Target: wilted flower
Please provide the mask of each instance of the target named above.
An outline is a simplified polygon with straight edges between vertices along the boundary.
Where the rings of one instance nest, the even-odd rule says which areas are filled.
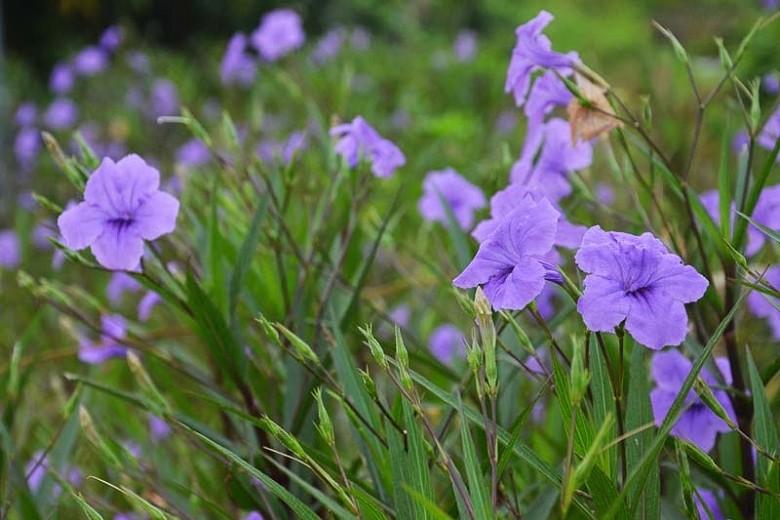
[[[449,365],[456,359],[465,357],[466,352],[465,343],[465,338],[461,330],[451,324],[443,324],[434,329],[428,341],[428,346],[433,356],[443,364]]]
[[[44,115],[44,122],[47,127],[56,130],[63,130],[72,127],[75,123],[78,117],[79,112],[77,107],[73,101],[67,98],[57,98],[48,107]]]
[[[179,148],[176,153],[176,159],[178,164],[193,167],[201,166],[207,163],[211,156],[211,154],[207,146],[202,142],[196,138],[192,138]]]
[[[86,338],[81,339],[79,348],[78,357],[81,361],[90,364],[100,364],[112,358],[121,357],[125,357],[128,348],[122,344],[122,340],[126,337],[126,321],[121,315],[105,315],[101,317],[101,329],[99,341],[94,342]]]
[[[465,230],[471,229],[474,219],[474,212],[485,206],[486,202],[485,196],[479,188],[466,180],[452,168],[428,172],[423,185],[424,193],[418,204],[419,211],[425,220],[436,221],[446,225],[449,223],[447,205],[450,209],[460,227]]]
[[[222,83],[227,85],[232,84],[249,85],[253,83],[256,77],[257,67],[253,58],[246,52],[247,44],[247,37],[242,33],[236,33],[229,41],[222,60],[220,68],[220,74]]]
[[[154,240],[174,230],[179,207],[178,201],[172,196],[159,190],[159,172],[134,153],[116,162],[106,157],[88,180],[84,193],[84,201],[61,214],[57,221],[66,246],[77,250],[91,246],[92,251],[99,263],[108,269],[123,270],[136,270],[143,255],[144,240]]]
[[[575,52],[563,54],[551,50],[551,42],[542,32],[547,25],[553,20],[553,16],[547,11],[541,11],[535,18],[516,28],[517,42],[513,50],[504,91],[513,94],[517,106],[522,106],[525,101],[531,81],[531,74],[540,67],[569,70],[579,61],[578,56]]]
[[[90,46],[85,48],[74,57],[72,61],[73,68],[78,75],[89,76],[94,75],[104,70],[108,63],[108,56],[105,50],[99,47],[94,46]]]
[[[26,127],[19,130],[14,140],[14,152],[17,162],[22,169],[27,170],[32,166],[39,153],[42,143],[39,132],[36,128],[30,127]]]
[[[692,363],[679,352],[674,350],[655,353],[652,362],[651,375],[657,386],[649,393],[656,425],[661,425],[692,368]],[[699,397],[693,389],[685,398],[683,406],[684,411],[671,430],[671,434],[694,444],[707,453],[714,447],[717,434],[730,432],[729,428],[725,421],[716,415]],[[736,422],[736,417],[727,392],[716,387],[722,386],[715,377],[704,368],[699,376],[710,386],[715,397],[732,421]],[[729,364],[726,358],[721,357],[714,360],[724,384],[730,385],[732,381]]]
[[[110,52],[114,52],[120,45],[123,39],[123,32],[121,27],[115,25],[107,28],[102,34],[99,41],[99,46],[104,50]]]
[[[171,81],[167,79],[156,79],[152,85],[151,94],[151,104],[152,116],[157,117],[167,115],[172,115],[178,113],[179,105],[178,92],[175,84]]]
[[[453,282],[457,287],[468,288],[481,285],[487,297],[494,309],[522,309],[542,292],[546,280],[560,277],[555,268],[544,257],[553,249],[559,214],[547,199],[535,200],[527,195],[522,203],[508,214],[490,235],[482,242],[474,259]]]
[[[365,157],[371,162],[373,175],[383,178],[391,176],[396,168],[405,165],[405,156],[395,144],[388,140],[381,137],[361,116],[357,116],[351,123],[342,124],[330,129],[330,135],[337,137],[338,141],[335,147],[336,152],[343,156],[350,168],[356,167],[361,157]]]
[[[478,41],[476,32],[468,29],[463,29],[457,35],[453,47],[454,54],[457,60],[463,63],[472,61],[477,54]]]
[[[774,338],[780,338],[780,312],[774,305],[780,305],[780,301],[777,299],[754,290],[747,296],[747,304],[752,313],[759,317],[766,318],[769,324]],[[769,284],[776,289],[780,289],[780,266],[775,265],[769,268],[763,276]]]
[[[678,345],[686,338],[688,327],[688,320],[684,304],[696,301],[702,297],[709,282],[691,266],[684,265],[678,256],[668,252],[663,243],[648,233],[639,236],[618,232],[606,232],[596,225],[586,232],[575,258],[577,266],[588,274],[584,281],[585,289],[577,304],[577,308],[589,330],[600,332],[610,332],[625,320],[625,327],[638,343],[656,350],[668,345]]]
[[[19,126],[25,127],[33,125],[37,117],[37,106],[32,102],[25,102],[20,104],[15,114],[15,123]]]
[[[17,234],[12,230],[4,230],[0,232],[0,267],[5,268],[14,268],[19,265],[21,256],[21,245]]]
[[[294,11],[289,9],[277,9],[266,14],[263,18],[259,27],[252,33],[251,38],[252,43],[264,60],[271,62],[275,61],[292,51],[302,46],[305,40],[305,34],[303,30],[301,17]]]
[[[623,125],[617,118],[605,95],[605,89],[594,84],[577,73],[576,80],[580,95],[586,100],[587,104],[576,98],[572,98],[567,108],[571,129],[571,140],[575,143],[579,140],[590,140],[608,132]]]

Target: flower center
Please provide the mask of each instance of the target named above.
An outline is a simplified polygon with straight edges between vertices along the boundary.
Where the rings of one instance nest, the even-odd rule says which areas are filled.
[[[114,227],[121,231],[125,230],[130,227],[134,224],[134,219],[129,216],[125,217],[113,218],[108,221],[109,225]]]

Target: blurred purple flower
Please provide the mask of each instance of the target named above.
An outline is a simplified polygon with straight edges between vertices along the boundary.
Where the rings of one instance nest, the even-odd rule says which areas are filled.
[[[40,487],[46,475],[49,462],[47,457],[42,450],[37,450],[32,456],[25,468],[25,474],[27,477],[27,483],[30,490],[34,493],[36,493]]]
[[[155,306],[163,300],[158,293],[154,291],[148,291],[138,304],[138,319],[141,321],[148,321]]]
[[[731,144],[733,151],[739,154],[743,152],[749,145],[750,139],[748,134],[745,130],[741,130],[736,132],[732,140]]]
[[[11,269],[15,268],[19,265],[21,258],[21,244],[17,235],[14,231],[9,229],[0,231],[0,268],[7,268]]]
[[[503,110],[496,119],[495,126],[497,132],[503,135],[511,133],[517,125],[517,116],[513,110]]]
[[[464,179],[458,172],[451,168],[428,172],[423,184],[424,193],[418,203],[418,209],[425,220],[449,225],[448,211],[445,204],[449,207],[460,227],[467,231],[473,226],[474,218],[474,212],[486,205],[486,199],[482,191],[476,186]]]
[[[150,414],[149,417],[149,429],[152,440],[156,441],[160,441],[166,439],[170,434],[172,430],[168,423],[162,419],[154,415]]]
[[[300,16],[295,11],[288,9],[277,9],[266,14],[263,18],[260,25],[251,35],[251,42],[264,60],[271,62],[275,61],[303,45],[305,37]]]
[[[696,301],[703,296],[708,286],[708,281],[691,266],[684,265],[678,256],[668,252],[662,242],[647,232],[639,236],[618,232],[605,232],[597,225],[586,232],[575,258],[576,265],[587,274],[584,283],[585,289],[577,304],[577,308],[589,330],[599,332],[612,332],[624,319],[626,329],[638,343],[656,350],[668,345],[678,345],[685,339],[688,329],[688,320],[684,304]]]
[[[696,506],[699,517],[703,520],[725,520],[725,516],[720,508],[716,494],[711,490],[698,487],[694,496],[694,502]]]
[[[773,150],[777,142],[780,138],[780,107],[775,112],[770,115],[761,131],[757,137],[757,143],[761,146],[768,150]],[[778,154],[776,160],[780,162],[780,154]]]
[[[199,140],[195,138],[192,138],[179,148],[176,153],[176,160],[178,164],[180,164],[191,167],[196,167],[201,166],[207,163],[211,156],[210,152],[207,146]]]
[[[20,104],[15,114],[15,123],[19,126],[24,127],[31,126],[34,124],[37,117],[37,106],[32,102],[25,102]]]
[[[371,35],[369,31],[363,27],[357,26],[352,31],[350,42],[353,48],[361,51],[365,51],[370,47],[371,43]]]
[[[443,324],[434,329],[428,341],[428,345],[432,355],[442,363],[448,365],[457,359],[465,357],[466,351],[465,342],[465,338],[461,330],[451,324]]]
[[[143,287],[135,278],[124,272],[115,272],[106,287],[106,292],[109,302],[115,306],[119,304],[125,292],[137,292]]]
[[[769,11],[773,11],[777,10],[780,6],[780,0],[761,0],[762,6],[764,10]]]
[[[756,222],[772,230],[780,231],[780,185],[763,188],[753,212],[752,219]],[[766,242],[766,235],[752,224],[748,224],[747,233],[747,243],[744,253],[749,257],[758,253]],[[720,226],[719,194],[717,190],[711,190],[699,196],[702,204],[714,222]],[[730,204],[731,226],[733,230],[736,208],[733,200]]]
[[[528,132],[531,133],[544,122],[544,118],[556,107],[566,107],[574,97],[564,83],[559,78],[553,70],[548,70],[540,77],[535,81],[528,95],[524,108],[524,112],[528,119]]]
[[[350,168],[355,168],[362,156],[371,162],[374,175],[381,178],[390,177],[396,169],[404,165],[406,161],[405,156],[395,144],[388,140],[381,137],[361,116],[357,116],[351,123],[342,124],[330,129],[330,135],[339,138],[334,150],[345,159]]]
[[[588,167],[592,161],[592,145],[585,141],[578,141],[577,145],[572,145],[569,123],[559,118],[553,118],[536,128],[526,138],[521,156],[513,165],[510,174],[511,182],[526,186],[532,189],[538,189],[554,203],[570,194],[571,188],[567,177],[569,173]]]
[[[100,48],[108,52],[115,52],[123,40],[123,31],[121,27],[114,25],[105,29],[100,38],[99,43]]]
[[[179,105],[178,92],[175,84],[171,81],[167,79],[158,79],[153,82],[151,92],[151,108],[153,117],[157,117],[167,115],[176,115],[179,111]]]
[[[776,307],[776,305],[780,306],[780,300],[771,296],[766,295],[754,290],[747,296],[747,303],[748,307],[753,314],[759,317],[766,318],[771,328],[772,334],[775,339],[780,339],[780,312]],[[774,265],[769,268],[764,275],[764,277],[770,285],[776,289],[780,289],[780,266]]]
[[[56,98],[48,107],[44,115],[44,122],[47,127],[56,130],[62,130],[67,129],[73,126],[78,118],[79,112],[77,107],[73,101],[67,98]]]
[[[771,94],[776,94],[780,92],[780,78],[777,73],[771,73],[763,76],[761,85],[764,91]]]
[[[51,91],[58,95],[67,94],[73,88],[75,81],[74,73],[71,65],[63,63],[58,63],[53,67],[49,81],[49,87]]]
[[[264,520],[264,516],[260,513],[256,511],[252,511],[248,513],[243,517],[243,520]]]
[[[462,63],[473,61],[477,53],[478,43],[477,35],[475,31],[468,29],[463,29],[457,35],[453,47],[454,54],[457,60]]]
[[[51,221],[47,220],[45,221],[36,223],[33,229],[31,239],[32,237],[32,244],[39,249],[49,249],[52,245],[48,238],[56,236],[51,226],[52,225]]]
[[[595,190],[595,194],[596,200],[600,203],[605,206],[611,206],[615,199],[614,191],[611,186],[605,183],[597,183]]]
[[[128,53],[125,59],[128,66],[135,71],[141,74],[145,74],[151,71],[150,62],[148,56],[142,51],[135,50]]]
[[[14,140],[14,152],[17,163],[23,170],[29,170],[37,159],[42,143],[39,130],[33,127],[24,127],[19,130]]]
[[[343,28],[335,28],[328,31],[318,42],[312,54],[312,59],[314,63],[321,64],[331,60],[337,56],[343,45],[345,37],[345,32]]]
[[[652,359],[651,375],[657,386],[649,393],[656,425],[661,425],[692,368],[692,363],[675,349],[656,353]],[[671,434],[694,444],[707,453],[714,447],[717,433],[726,433],[730,431],[725,421],[718,417],[699,397],[693,389],[685,398],[682,414],[672,428]],[[736,423],[736,417],[727,392],[718,388],[723,385],[704,368],[699,376],[712,388],[712,393],[730,418]],[[720,357],[714,360],[722,378],[726,385],[731,385],[732,381],[729,365],[726,358]]]
[[[257,155],[265,162],[270,163],[280,159],[284,165],[288,164],[306,145],[307,138],[305,132],[301,131],[295,131],[290,134],[287,140],[283,143],[273,140],[264,140],[259,143],[256,149]]]
[[[547,279],[560,276],[552,265],[543,258],[553,249],[559,214],[547,199],[535,200],[527,195],[520,205],[509,213],[489,236],[481,243],[476,256],[460,275],[453,280],[454,286],[467,289],[481,284],[488,299],[496,310],[504,309],[521,310],[541,293]]]
[[[126,337],[126,320],[120,315],[105,315],[101,317],[101,329],[99,341],[94,342],[85,337],[81,338],[78,355],[80,361],[90,364],[101,364],[112,358],[122,357],[126,356],[127,348],[122,344],[122,340]]]
[[[411,316],[411,310],[409,306],[405,304],[401,304],[391,309],[388,316],[392,323],[396,325],[401,328],[406,328],[409,324]]]
[[[236,84],[243,85],[250,85],[254,82],[257,71],[257,67],[254,60],[246,51],[248,41],[246,36],[242,33],[236,33],[231,37],[226,48],[220,67],[220,74],[222,83],[226,85]]]
[[[133,270],[137,268],[143,254],[144,240],[154,240],[174,230],[180,203],[170,194],[159,191],[159,172],[148,164],[139,156],[132,154],[116,162],[105,157],[100,165],[91,175],[86,185],[83,202],[59,215],[58,224],[66,246],[76,250],[83,249],[89,246],[98,261],[103,267],[116,270]]]
[[[517,28],[516,32],[517,42],[513,50],[504,91],[513,94],[517,107],[522,106],[525,101],[531,81],[531,74],[540,67],[559,69],[564,69],[568,72],[579,60],[578,55],[574,52],[563,54],[552,51],[550,40],[542,32],[547,25],[553,20],[553,16],[547,11],[541,11],[535,18]]]
[[[105,50],[96,46],[90,46],[85,48],[74,57],[72,61],[73,68],[76,73],[83,76],[91,76],[103,71],[108,66],[109,57]]]

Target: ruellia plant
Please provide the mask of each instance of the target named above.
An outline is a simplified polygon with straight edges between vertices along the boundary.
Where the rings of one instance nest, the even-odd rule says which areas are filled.
[[[537,519],[780,518],[780,477],[776,404],[780,327],[778,245],[780,238],[780,114],[776,76],[755,79],[754,48],[771,35],[776,15],[760,18],[740,41],[715,40],[710,48],[691,53],[671,31],[657,23],[648,83],[625,86],[575,52],[561,52],[545,33],[554,17],[545,11],[520,22],[508,61],[480,69],[477,32],[461,32],[450,54],[407,63],[363,29],[334,29],[309,46],[298,12],[284,8],[267,14],[252,35],[233,35],[221,60],[219,101],[183,108],[174,82],[154,76],[147,56],[130,49],[120,28],[53,69],[50,87],[56,98],[40,118],[33,102],[18,105],[15,164],[22,171],[49,171],[50,184],[34,184],[35,201],[0,238],[0,261],[16,270],[21,305],[33,298],[29,313],[13,312],[17,333],[2,371],[0,518],[194,518]],[[501,91],[511,107],[496,129],[475,126],[465,109],[440,116],[443,102],[468,103],[479,87]],[[114,102],[97,83],[118,92],[121,77],[132,78],[121,117],[89,136],[83,124],[72,148],[65,144],[80,114]],[[424,80],[404,88],[404,76],[421,70],[442,82],[440,99],[429,100]],[[42,268],[29,252],[53,250],[55,266]],[[379,98],[399,100],[384,115],[371,106]],[[658,80],[672,83],[671,94],[650,96]],[[31,410],[30,392],[48,395]]]

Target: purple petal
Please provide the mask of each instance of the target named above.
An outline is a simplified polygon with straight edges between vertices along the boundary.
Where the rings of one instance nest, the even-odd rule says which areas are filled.
[[[105,223],[108,217],[103,210],[87,202],[83,202],[64,211],[58,218],[57,223],[65,245],[71,249],[77,250],[85,248],[94,242],[103,231]]]
[[[142,237],[131,228],[126,228],[119,225],[109,224],[105,228],[101,235],[92,243],[91,250],[98,262],[105,268],[115,270],[136,270],[144,253],[144,243]]]
[[[582,316],[587,328],[592,331],[612,332],[615,327],[626,318],[631,308],[631,301],[626,297],[624,288],[618,281],[595,275],[588,275],[585,280],[585,289],[577,304],[578,311]]]
[[[135,211],[134,216],[137,231],[141,237],[147,240],[153,240],[164,234],[170,233],[175,229],[179,206],[178,200],[168,193],[158,191],[142,201]]]
[[[629,313],[626,323],[626,329],[634,338],[637,342],[652,349],[657,350],[670,345],[678,345],[684,341],[688,331],[688,320],[684,305],[679,301],[667,298],[650,291],[633,296]]]

